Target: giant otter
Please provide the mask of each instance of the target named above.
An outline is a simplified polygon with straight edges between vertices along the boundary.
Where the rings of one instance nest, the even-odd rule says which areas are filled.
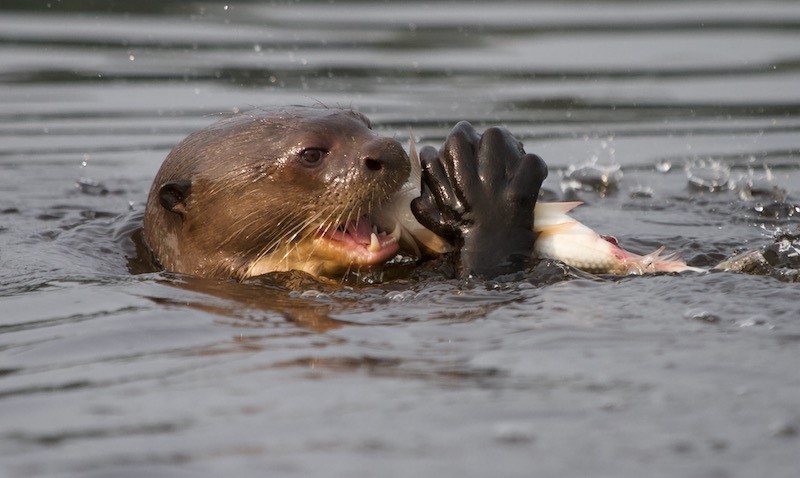
[[[300,270],[317,276],[338,277],[349,271],[382,264],[396,256],[402,242],[408,250],[421,255],[453,250],[459,274],[488,277],[524,268],[534,249],[533,211],[540,186],[547,173],[543,160],[526,152],[507,130],[493,127],[480,136],[467,122],[457,125],[440,151],[428,147],[422,150],[422,196],[415,199],[419,184],[407,183],[413,165],[398,141],[374,133],[366,116],[352,110],[303,107],[270,109],[258,109],[223,120],[189,135],[170,152],[155,178],[148,197],[144,222],[144,237],[158,263],[169,271],[205,277],[242,279],[275,271]]]

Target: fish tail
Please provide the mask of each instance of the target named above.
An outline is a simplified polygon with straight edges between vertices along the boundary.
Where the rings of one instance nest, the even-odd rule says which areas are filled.
[[[683,272],[687,271],[698,272],[706,272],[705,269],[689,266],[682,260],[678,256],[677,252],[672,252],[665,255],[662,254],[666,247],[663,246],[648,254],[642,256],[620,249],[625,254],[623,260],[628,274],[642,274],[656,272]]]

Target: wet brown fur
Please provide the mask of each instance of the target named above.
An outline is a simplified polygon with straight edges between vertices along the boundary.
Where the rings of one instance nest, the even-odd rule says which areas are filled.
[[[169,271],[207,277],[242,279],[251,275],[255,264],[262,273],[265,266],[276,270],[297,269],[322,275],[335,274],[339,267],[345,271],[350,264],[337,264],[339,258],[321,255],[311,241],[326,230],[362,216],[398,189],[409,176],[409,159],[398,142],[373,133],[368,118],[352,110],[292,107],[276,109],[260,109],[223,120],[188,136],[169,153],[153,182],[148,199],[144,223],[144,237],[158,261]],[[190,193],[171,210],[163,205],[160,196],[163,185],[177,181],[191,182]],[[329,151],[315,168],[303,164],[299,155],[306,147]],[[375,170],[375,160],[382,165]]]

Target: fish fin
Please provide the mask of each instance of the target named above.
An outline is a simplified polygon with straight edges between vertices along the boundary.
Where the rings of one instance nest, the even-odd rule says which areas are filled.
[[[423,257],[432,255],[439,255],[444,253],[453,251],[453,246],[444,239],[431,231],[423,228],[416,231],[413,235],[409,233],[412,239],[415,240],[417,249],[419,253],[417,257]]]
[[[534,211],[534,230],[540,232],[546,228],[553,225],[568,222],[577,222],[566,213],[583,203],[579,202],[537,202]]]
[[[565,214],[584,203],[580,201],[574,201],[570,202],[536,202],[535,211],[544,214],[558,214],[556,213]]]
[[[569,221],[556,224],[546,225],[540,226],[535,226],[533,229],[539,233],[539,238],[550,236],[558,234],[563,233],[572,228],[579,222],[575,221]]]

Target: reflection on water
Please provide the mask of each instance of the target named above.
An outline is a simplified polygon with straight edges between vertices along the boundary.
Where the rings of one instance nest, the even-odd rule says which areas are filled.
[[[795,476],[798,421],[797,320],[800,93],[800,6],[790,2],[505,2],[479,3],[269,2],[50,2],[6,1],[0,8],[0,410],[0,474],[12,476],[200,476],[204,475],[395,476],[586,476]],[[548,199],[584,201],[576,218],[640,253],[665,245],[695,265],[709,268],[730,257],[729,272],[625,278],[588,276],[548,262],[513,280],[470,284],[444,279],[434,263],[419,269],[401,264],[381,283],[328,283],[290,272],[239,284],[157,273],[136,248],[135,235],[150,182],[165,155],[185,135],[237,110],[285,104],[351,106],[367,113],[382,134],[438,146],[455,122],[465,119],[480,127],[503,123],[549,163]]]

